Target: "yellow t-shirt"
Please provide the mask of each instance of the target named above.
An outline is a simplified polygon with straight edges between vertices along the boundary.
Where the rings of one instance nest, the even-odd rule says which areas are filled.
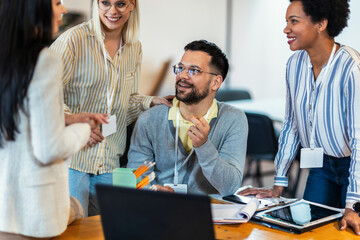
[[[179,126],[179,137],[182,143],[185,150],[189,153],[193,148],[192,141],[190,137],[188,135],[188,131],[190,127],[194,125],[193,123],[184,119],[180,113]],[[176,130],[176,119],[180,101],[174,97],[173,102],[173,106],[170,108],[168,116],[168,120],[173,120],[173,123]],[[214,99],[212,104],[210,107],[209,115],[208,116],[205,120],[209,123],[213,118],[217,117],[218,111],[218,107],[216,99]]]

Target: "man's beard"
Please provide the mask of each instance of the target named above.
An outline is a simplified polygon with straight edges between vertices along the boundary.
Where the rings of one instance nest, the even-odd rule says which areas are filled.
[[[180,94],[178,90],[178,85],[181,80],[179,80],[176,85],[176,97],[179,101],[183,102],[188,105],[196,104],[205,98],[209,95],[209,90],[211,81],[208,81],[208,83],[203,91],[202,91],[198,89],[194,88],[194,86],[189,84],[191,88],[191,92],[185,95],[184,94]]]

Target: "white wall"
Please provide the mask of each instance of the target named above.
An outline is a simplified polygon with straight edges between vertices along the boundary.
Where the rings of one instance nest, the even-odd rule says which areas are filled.
[[[170,58],[172,59],[172,65],[180,61],[183,53],[183,49],[186,44],[194,40],[201,39],[205,39],[214,42],[221,48],[225,48],[226,29],[225,28],[226,1],[212,0],[184,0],[180,1],[174,0],[144,0],[140,2],[141,41],[143,46],[143,57],[142,74],[140,91],[145,91],[147,85],[151,84],[151,80],[156,74],[160,67],[162,62]],[[174,84],[175,77],[172,73],[171,69],[169,69],[164,86],[160,91],[160,95],[174,94]]]
[[[68,10],[69,11],[73,11],[81,13],[85,15],[87,17],[85,18],[90,18],[91,14],[91,10],[92,0],[62,0],[64,5]]]
[[[231,60],[232,66],[230,78],[232,87],[241,87],[249,89],[252,93],[254,98],[261,99],[285,96],[285,67],[288,57],[292,54],[287,43],[286,35],[282,32],[285,25],[285,17],[286,11],[289,1],[285,0],[268,1],[264,0],[234,0],[234,4],[232,58]],[[360,51],[360,31],[358,31],[358,24],[360,21],[360,1],[351,1],[350,9],[352,13],[346,29],[339,36],[336,41],[350,46]]]
[[[285,0],[233,0],[233,17],[231,55],[230,63],[231,67],[228,82],[230,79],[230,88],[240,87],[249,89],[254,98],[261,99],[285,96],[285,65],[288,58],[292,53],[289,49],[283,29],[285,25],[285,14],[289,1]],[[183,47],[192,40],[205,39],[214,42],[225,51],[226,35],[226,0],[138,0],[140,8],[141,40],[143,47],[143,60],[140,90],[144,93],[164,61],[171,58],[173,64],[179,61],[183,53]],[[360,31],[356,28],[360,20],[360,1],[353,0],[350,4],[351,14],[348,26],[336,40],[360,51]],[[90,0],[63,0],[65,5],[70,9],[85,11],[90,17]],[[165,84],[161,90],[160,95],[174,94],[174,77],[169,68]]]

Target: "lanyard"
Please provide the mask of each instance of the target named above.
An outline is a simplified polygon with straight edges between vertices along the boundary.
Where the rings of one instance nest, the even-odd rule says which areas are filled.
[[[115,94],[115,87],[111,94],[110,93],[110,78],[107,78],[106,91],[107,91],[106,95],[107,99],[107,112],[109,115],[110,117],[111,113],[111,105],[113,98]],[[105,76],[109,77],[108,76],[108,71],[109,73],[108,67],[105,44],[103,42],[103,50],[104,60],[105,72]],[[119,50],[121,55],[122,48],[126,45],[122,46],[122,38],[120,41],[120,46]],[[116,68],[116,73],[118,77],[119,75],[119,71],[117,67]]]
[[[315,104],[312,105],[314,105],[313,112],[313,116],[314,114],[313,120],[311,126],[312,124],[312,129],[310,137],[310,148],[313,149],[315,148],[315,124],[317,120],[317,113],[315,108]],[[321,75],[321,78],[325,79],[326,78],[329,71],[330,65],[334,56],[336,49],[336,44],[335,42],[330,56],[326,66],[324,70],[325,70],[323,75]],[[318,76],[317,82],[319,82],[319,78]]]
[[[178,169],[177,165],[178,155],[179,132],[180,116],[180,111],[178,106],[177,112],[176,123],[175,142],[175,157],[174,176],[174,185],[177,185],[178,183],[178,170],[182,168],[190,158],[194,151],[194,147],[184,161],[179,167]],[[207,112],[204,118],[207,119],[210,112],[211,107],[210,107]]]

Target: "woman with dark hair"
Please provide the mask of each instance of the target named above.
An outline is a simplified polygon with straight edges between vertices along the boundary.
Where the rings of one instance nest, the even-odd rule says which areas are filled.
[[[360,56],[357,51],[347,46],[335,42],[334,38],[346,27],[349,13],[349,5],[347,0],[291,0],[286,15],[287,24],[284,30],[291,50],[296,51],[288,60],[286,73],[287,95],[287,101],[285,121],[279,140],[279,149],[275,160],[276,172],[274,187],[269,189],[248,189],[242,192],[242,195],[255,194],[259,197],[279,197],[288,183],[286,174],[300,146],[301,150],[300,165],[310,169],[303,198],[307,200],[339,208],[345,208],[344,216],[340,223],[342,231],[349,225],[353,228],[356,234],[360,235],[360,119]]]
[[[78,123],[65,127],[63,106],[62,77],[62,69],[61,60],[46,48],[61,23],[61,17],[66,11],[60,0],[0,0],[0,107],[0,234],[0,239],[20,239],[47,238],[61,234],[66,228],[68,222],[79,216],[70,216],[71,211],[77,214],[82,212],[70,208],[70,200],[68,184],[68,163],[64,160],[82,148],[89,139],[91,129],[96,128],[98,123],[104,123],[107,116],[91,114],[79,117],[85,123]],[[71,202],[77,204],[78,200],[72,199]]]

